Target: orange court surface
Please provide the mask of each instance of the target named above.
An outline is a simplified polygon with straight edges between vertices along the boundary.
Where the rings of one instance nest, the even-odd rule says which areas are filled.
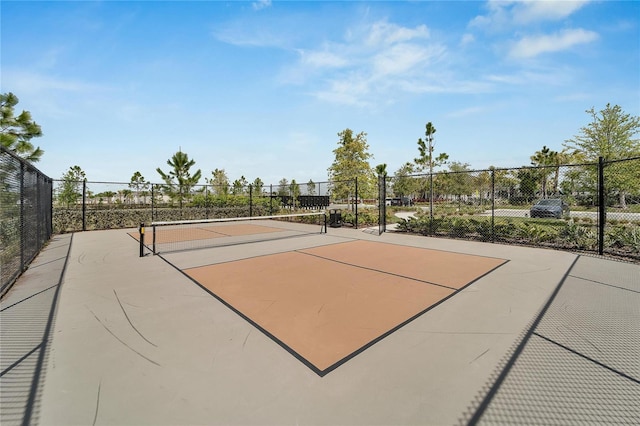
[[[351,241],[185,269],[185,274],[277,342],[321,376],[327,373],[375,342],[453,295],[467,285],[505,263],[504,259],[468,255],[368,241]]]

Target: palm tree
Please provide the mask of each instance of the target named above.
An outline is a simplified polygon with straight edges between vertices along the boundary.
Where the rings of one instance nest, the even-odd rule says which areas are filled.
[[[532,165],[541,167],[539,170],[542,188],[542,198],[547,198],[547,187],[549,174],[552,172],[549,166],[555,166],[556,178],[556,182],[555,186],[557,187],[557,182],[559,171],[559,164],[558,166],[559,157],[558,153],[549,149],[547,146],[543,146],[542,150],[538,151],[532,156],[530,157]]]

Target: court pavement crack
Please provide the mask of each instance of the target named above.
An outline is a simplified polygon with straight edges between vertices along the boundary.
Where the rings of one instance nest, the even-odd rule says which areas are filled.
[[[108,332],[117,340],[127,348],[139,356],[151,363],[157,366],[161,367],[161,365],[139,352],[134,349],[121,339],[103,323],[91,309],[87,307],[87,308],[92,314],[95,318],[105,329]]]
[[[92,425],[95,426],[98,416],[100,402],[101,384],[101,380],[100,380],[97,391],[96,405],[94,417]]]
[[[245,346],[250,335],[252,331],[252,329],[250,329],[245,338],[242,346],[242,350],[244,350]]]
[[[120,307],[122,310],[127,320],[131,326],[137,333],[143,339],[150,344],[155,347],[158,347],[154,343],[150,341],[134,326],[119,298],[115,289],[113,289],[113,291]]]

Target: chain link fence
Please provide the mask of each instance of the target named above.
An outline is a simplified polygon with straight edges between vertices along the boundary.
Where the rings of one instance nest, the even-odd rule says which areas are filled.
[[[298,183],[294,181],[275,185],[197,185],[185,186],[149,183],[132,183],[56,180],[53,195],[53,228],[55,233],[138,227],[141,223],[148,224],[154,221],[195,220],[220,218],[264,216],[306,211],[322,211],[331,208],[344,212],[343,223],[357,227],[358,219],[356,189],[356,181],[335,181]]]
[[[16,156],[4,148],[0,146],[0,295],[4,295],[37,254],[41,248],[50,238],[52,234],[51,208],[52,204],[52,180],[29,163]]]
[[[432,174],[387,177],[384,181],[385,200],[377,200],[380,211],[380,233],[385,230],[388,222],[394,222],[397,231],[424,235],[537,246],[609,255],[639,261],[640,257],[640,157],[614,161],[583,164],[451,172],[440,172]],[[402,219],[397,216],[400,210],[410,211],[410,217]]]

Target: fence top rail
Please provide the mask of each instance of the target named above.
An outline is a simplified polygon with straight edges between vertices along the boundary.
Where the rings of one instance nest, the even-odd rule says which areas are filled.
[[[20,157],[13,152],[0,145],[0,152],[4,154],[6,154],[13,158],[15,160],[21,163],[26,165],[33,172],[35,172],[43,176],[47,179],[51,181],[54,181],[50,177],[41,171],[30,162]]]
[[[140,183],[119,181],[120,182],[112,181],[94,181],[86,179],[80,180],[50,179],[54,182],[66,182],[94,184],[106,184],[117,185],[142,186],[146,185],[153,186],[175,186],[179,185],[178,183],[168,184],[169,183],[147,182]],[[206,187],[215,188],[225,187],[229,188],[233,188],[233,184],[231,183],[226,185],[204,184],[183,185],[188,186],[202,188]],[[355,182],[355,178],[350,180],[346,180],[334,181],[330,180],[324,181],[313,181],[314,185],[345,183],[351,183]],[[260,188],[275,187],[287,187],[291,186],[291,182],[284,184],[262,184]],[[306,186],[309,182],[296,182],[296,185],[301,187]],[[252,183],[246,185],[242,185],[242,188],[258,187]],[[19,158],[9,152],[10,154],[19,159]]]
[[[605,164],[609,164],[622,162],[629,161],[640,160],[640,156],[635,157],[622,159],[605,160],[602,162]]]

